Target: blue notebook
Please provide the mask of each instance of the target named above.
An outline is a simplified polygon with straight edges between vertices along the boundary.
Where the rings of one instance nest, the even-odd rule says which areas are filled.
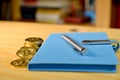
[[[28,69],[34,71],[72,71],[93,72],[116,72],[116,66],[118,63],[118,59],[117,61],[116,55],[111,45],[110,44],[106,45],[85,45],[81,44],[82,40],[104,40],[108,39],[107,34],[103,32],[96,32],[82,33],[76,32],[78,33],[63,33],[66,35],[70,37],[87,49],[87,55],[80,55],[79,52],[75,51],[62,37],[61,33],[56,33],[50,34],[46,41],[45,41],[39,49],[38,51],[29,63],[28,65]]]

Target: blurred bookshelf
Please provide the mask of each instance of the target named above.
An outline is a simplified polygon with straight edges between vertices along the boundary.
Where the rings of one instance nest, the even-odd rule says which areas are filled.
[[[6,10],[9,10],[6,18],[4,18],[2,14],[5,16],[5,11],[1,13],[0,14],[1,15],[0,18],[4,20],[17,21],[31,22],[44,23],[60,24],[67,25],[65,24],[76,25],[82,25],[94,27],[111,28],[120,28],[119,24],[120,22],[120,10],[119,6],[120,4],[120,0],[2,0],[7,3],[6,4],[8,9]],[[1,1],[0,3],[1,5]],[[9,7],[8,5],[9,3]],[[118,18],[119,16],[119,20]],[[116,21],[117,19],[117,23]]]

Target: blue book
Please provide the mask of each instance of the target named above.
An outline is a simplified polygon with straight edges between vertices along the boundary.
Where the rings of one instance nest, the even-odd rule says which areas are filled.
[[[28,65],[28,69],[34,71],[71,71],[94,72],[116,72],[116,66],[118,63],[118,59],[117,61],[116,55],[111,45],[110,44],[100,45],[85,45],[81,43],[84,40],[104,40],[108,39],[107,34],[103,32],[97,32],[81,33],[77,32],[79,33],[63,33],[66,35],[70,37],[76,41],[78,43],[87,49],[87,55],[82,55],[74,49],[63,39],[61,34],[64,34],[62,33],[56,33],[50,34],[46,41],[45,41],[39,49],[37,53],[35,55],[31,60]]]

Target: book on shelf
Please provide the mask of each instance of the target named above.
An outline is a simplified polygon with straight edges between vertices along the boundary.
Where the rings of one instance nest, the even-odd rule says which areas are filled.
[[[29,7],[21,6],[21,9],[20,10],[22,19],[33,19],[34,21],[35,18],[36,8],[33,7]]]
[[[22,17],[28,17],[27,20],[30,16],[33,20],[33,18],[37,21],[40,22],[57,23],[75,23],[80,24],[86,22],[94,22],[95,17],[94,10],[94,0],[53,0],[55,1],[47,0],[21,0],[22,12]],[[33,12],[35,14],[33,17]],[[29,11],[30,9],[31,11],[31,12]],[[88,5],[89,3],[89,7]],[[28,11],[27,9],[28,7]]]
[[[63,7],[63,9],[54,9],[42,8],[38,8],[36,12],[35,19],[36,21],[41,22],[54,23],[63,23],[63,19],[69,12],[70,11],[65,9],[65,11]]]
[[[90,18],[88,17],[65,17],[64,19],[64,23],[70,23],[81,24],[87,22],[91,21],[90,20]]]
[[[111,12],[113,16],[111,16],[111,27],[116,28],[120,28],[120,0],[113,0],[112,3],[112,11]]]
[[[48,0],[30,0],[32,1],[26,0],[21,0],[22,15],[23,17],[28,19],[29,17],[31,18],[35,18],[36,21],[41,22],[56,23],[63,23],[63,22],[62,18],[68,13],[70,12],[69,4],[69,0],[56,0],[52,1]],[[34,13],[34,17],[33,15]]]
[[[117,28],[120,28],[120,0],[119,0],[117,8]]]
[[[30,20],[34,20],[35,18],[36,9],[34,6],[36,5],[36,4],[38,0],[20,0],[20,6],[21,4],[20,10],[22,19],[20,20],[28,20],[26,21]],[[32,7],[30,7],[26,5],[31,5],[31,6]],[[32,5],[34,5],[33,7]]]
[[[74,23],[77,24],[75,23],[80,24],[87,22],[91,21],[90,20],[90,17],[85,15],[84,16],[85,8],[85,0],[73,0],[72,2],[71,0],[71,5],[70,6],[71,10],[71,14],[68,16],[64,18],[64,22],[67,23]]]
[[[36,6],[38,1],[39,0],[21,0],[20,4],[23,6]]]
[[[0,0],[0,19],[5,20],[11,20],[11,1],[9,0]]]
[[[3,0],[0,0],[0,21],[2,18],[2,4]]]
[[[21,0],[21,4],[22,6],[35,7],[42,7],[46,8],[44,7],[49,8],[57,8],[68,7],[69,5],[69,0],[52,0],[54,1],[48,0]]]

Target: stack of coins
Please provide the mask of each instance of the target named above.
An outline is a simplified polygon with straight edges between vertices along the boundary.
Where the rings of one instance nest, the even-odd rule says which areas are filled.
[[[20,59],[13,60],[10,64],[17,67],[27,67],[28,62],[30,61],[40,47],[43,42],[43,39],[38,37],[28,37],[30,38],[26,38],[25,41],[24,46],[19,49],[16,53],[16,54],[19,58]]]

